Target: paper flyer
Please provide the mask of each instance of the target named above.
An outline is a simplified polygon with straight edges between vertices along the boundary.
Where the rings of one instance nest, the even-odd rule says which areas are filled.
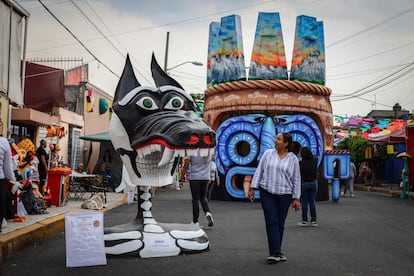
[[[75,213],[65,214],[65,230],[66,252],[66,267],[73,267],[90,266],[101,265],[105,265],[107,264],[104,241],[103,220],[103,212],[94,212],[92,213]]]

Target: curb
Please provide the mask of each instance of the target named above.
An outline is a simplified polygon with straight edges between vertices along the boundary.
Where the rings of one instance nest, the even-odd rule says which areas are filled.
[[[65,214],[61,214],[45,219],[23,228],[14,231],[6,234],[0,235],[0,265],[3,258],[21,250],[28,246],[29,246],[46,238],[56,235],[65,231]],[[125,203],[123,200],[114,204],[110,207],[102,210],[104,213]],[[70,211],[66,213],[70,213]]]
[[[26,227],[0,236],[0,240],[1,248],[3,252],[3,257],[10,255],[28,246],[48,237],[55,235],[63,231],[65,227],[64,218],[64,214],[61,214],[54,217],[49,218],[38,222],[32,225]]]
[[[392,190],[384,188],[372,186],[367,186],[358,184],[354,184],[354,189],[359,190],[370,192],[373,192],[385,194],[396,197],[400,197],[401,194],[401,190]],[[414,199],[414,194],[412,193],[408,193],[407,198],[410,199]]]

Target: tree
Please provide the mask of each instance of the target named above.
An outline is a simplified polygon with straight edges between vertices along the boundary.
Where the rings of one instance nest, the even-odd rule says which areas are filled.
[[[365,160],[365,150],[368,144],[367,140],[359,136],[352,136],[354,137],[346,138],[346,139],[339,142],[336,148],[339,149],[347,149],[350,151],[351,159],[354,163],[359,163]]]
[[[204,94],[202,93],[196,93],[198,94],[193,93],[189,95],[195,100],[204,100]]]

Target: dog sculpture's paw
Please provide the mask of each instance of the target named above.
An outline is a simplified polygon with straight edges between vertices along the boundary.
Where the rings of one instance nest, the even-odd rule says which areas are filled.
[[[142,225],[134,223],[127,224],[106,228],[104,237],[106,254],[111,255],[134,255],[143,258],[171,256],[176,256],[181,254],[196,253],[209,250],[209,241],[207,235],[199,226],[187,224],[174,224],[158,223]]]

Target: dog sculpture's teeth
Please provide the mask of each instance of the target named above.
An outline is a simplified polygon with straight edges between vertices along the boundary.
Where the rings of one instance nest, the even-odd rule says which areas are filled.
[[[186,151],[186,156],[198,156],[199,154],[199,149],[188,149],[184,150]]]
[[[199,150],[199,155],[203,157],[211,156],[211,149],[207,148],[203,148]]]
[[[151,152],[161,151],[161,145],[157,144],[154,144],[150,145]]]
[[[136,150],[138,158],[143,158],[144,157],[144,153],[143,153],[142,149],[138,149],[140,150]]]
[[[161,167],[169,163],[171,159],[173,159],[175,155],[175,150],[172,150],[166,147],[165,146],[162,157],[159,163],[158,162],[158,167]]]

